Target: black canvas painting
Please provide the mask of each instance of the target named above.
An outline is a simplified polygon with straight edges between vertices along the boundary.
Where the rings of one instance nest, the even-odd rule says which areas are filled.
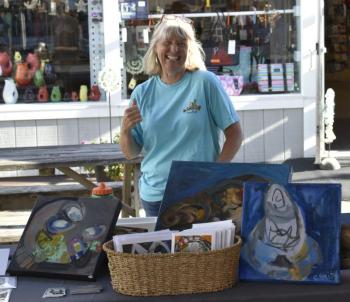
[[[27,275],[77,279],[94,280],[98,264],[101,260],[102,244],[111,238],[111,234],[114,228],[121,209],[121,204],[118,199],[104,198],[79,198],[71,197],[49,198],[40,197],[35,205],[11,262],[8,271],[14,275]]]

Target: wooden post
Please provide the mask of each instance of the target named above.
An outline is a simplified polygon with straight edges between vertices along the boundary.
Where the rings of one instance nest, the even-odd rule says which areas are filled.
[[[133,164],[124,163],[124,179],[123,183],[122,192],[123,203],[130,207],[131,207],[131,192],[132,172]],[[122,217],[128,217],[128,212],[124,208],[123,206],[122,213]]]
[[[139,190],[139,186],[140,170],[140,165],[141,164],[137,163],[133,165],[133,184],[134,188],[133,193],[133,197],[135,213],[135,216],[138,218],[141,205]]]

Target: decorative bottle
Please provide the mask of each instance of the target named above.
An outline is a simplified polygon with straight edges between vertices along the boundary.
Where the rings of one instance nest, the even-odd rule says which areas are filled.
[[[18,93],[14,80],[11,78],[7,78],[6,80],[5,78],[5,83],[3,91],[3,99],[6,104],[15,104],[17,101],[18,97]]]

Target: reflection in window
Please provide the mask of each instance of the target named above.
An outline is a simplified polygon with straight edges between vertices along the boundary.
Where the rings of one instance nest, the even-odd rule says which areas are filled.
[[[15,82],[18,93],[17,103],[27,103],[89,100],[91,86],[95,83],[90,83],[89,27],[88,8],[86,2],[69,0],[50,0],[32,1],[13,0],[9,1],[0,1],[0,103],[5,102],[2,91],[8,80]]]
[[[250,0],[202,1],[160,1],[152,0],[147,2],[148,17],[141,13],[145,8],[136,6],[132,7],[128,6],[128,12],[123,15],[122,10],[122,26],[126,29],[127,39],[123,46],[124,65],[138,57],[142,57],[146,51],[153,27],[162,15],[172,13],[185,15],[193,20],[198,39],[201,41],[205,52],[207,69],[217,74],[229,95],[284,93],[294,93],[299,92],[299,72],[300,68],[299,59],[299,19],[296,13],[298,1],[294,0],[281,0],[259,1]],[[124,68],[124,97],[129,97],[136,85],[148,78],[143,74]],[[134,1],[118,0],[123,6]]]

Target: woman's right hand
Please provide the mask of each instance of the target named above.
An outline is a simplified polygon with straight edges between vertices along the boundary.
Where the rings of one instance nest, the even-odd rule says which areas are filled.
[[[131,129],[138,123],[142,120],[141,115],[139,109],[135,100],[132,100],[131,106],[125,110],[121,126],[120,141],[119,141],[121,149],[128,160],[136,157],[141,151],[141,146],[138,145],[133,138],[131,133]]]
[[[132,100],[132,102],[131,106],[126,109],[122,120],[122,131],[126,132],[130,132],[131,129],[135,127],[136,124],[142,121],[142,118],[139,109],[137,105],[136,100]]]

